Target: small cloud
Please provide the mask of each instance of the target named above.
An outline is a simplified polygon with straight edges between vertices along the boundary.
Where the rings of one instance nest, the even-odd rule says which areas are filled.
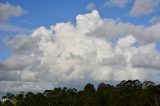
[[[158,0],[136,0],[134,3],[134,4],[130,12],[129,13],[130,16],[142,16],[150,14],[156,11],[154,10],[160,5],[160,1]]]
[[[21,8],[21,6],[17,5],[16,6],[12,5],[11,4],[7,2],[8,3],[0,3],[0,21],[6,21],[7,20],[11,17],[16,17],[20,16],[25,13],[29,11],[26,11]]]
[[[104,7],[113,6],[117,6],[121,8],[125,7],[126,5],[129,1],[130,0],[109,0],[111,1],[106,1],[108,2],[104,3]]]
[[[131,2],[132,4],[133,2],[133,7],[132,5],[130,12],[129,10],[129,15],[132,16],[141,16],[148,15],[154,12],[157,12],[155,11],[159,9],[157,9],[160,5],[160,0],[108,0],[104,3],[103,7],[108,7],[113,6],[117,7],[122,8],[126,7],[127,4]]]
[[[152,24],[156,24],[160,23],[160,16],[156,16],[154,17],[150,20],[151,25]]]
[[[95,9],[96,5],[94,2],[91,2],[86,5],[86,9],[87,11],[91,11]]]
[[[13,5],[7,2],[5,3],[0,3],[0,30],[1,32],[5,32],[20,33],[28,33],[29,31],[27,29],[15,26],[16,25],[10,25],[12,24],[5,22],[8,20],[12,17],[18,17],[24,14],[24,13],[28,13],[28,11],[23,9],[22,8],[21,6],[17,5]]]

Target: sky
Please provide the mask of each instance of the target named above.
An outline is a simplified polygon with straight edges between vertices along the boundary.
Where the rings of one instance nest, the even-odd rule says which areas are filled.
[[[0,77],[0,95],[9,92],[32,91],[42,91],[46,89],[52,89],[61,86],[81,88],[88,82],[95,84],[101,82],[112,83],[122,81],[120,80],[138,79],[142,81],[149,80],[159,83],[160,79],[160,32],[160,0],[83,0],[85,1],[77,0],[0,0]]]

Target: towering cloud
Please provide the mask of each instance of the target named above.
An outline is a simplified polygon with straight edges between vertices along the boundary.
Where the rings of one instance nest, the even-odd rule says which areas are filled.
[[[115,20],[109,19],[102,19],[96,10],[90,13],[82,15],[78,15],[76,18],[76,22],[77,23],[73,24],[69,22],[65,23],[58,23],[52,26],[48,29],[42,26],[36,29],[29,35],[18,36],[6,39],[6,44],[14,53],[13,55],[0,63],[0,86],[3,86],[5,88],[0,88],[1,92],[11,90],[11,91],[24,90],[39,90],[50,89],[56,86],[78,86],[89,81],[97,82],[98,81],[118,81],[126,79],[131,79],[150,80],[159,81],[158,75],[160,74],[159,70],[160,54],[156,49],[156,41],[160,39],[159,33],[160,23],[149,27],[142,26],[138,26],[133,24],[120,22]]]

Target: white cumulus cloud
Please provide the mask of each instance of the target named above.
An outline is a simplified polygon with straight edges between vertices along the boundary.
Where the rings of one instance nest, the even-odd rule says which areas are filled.
[[[42,26],[36,29],[29,35],[25,35],[8,38],[6,41],[7,46],[14,52],[12,56],[9,57],[5,60],[0,62],[0,86],[4,86],[0,90],[2,92],[12,91],[33,90],[39,90],[50,89],[56,86],[68,86],[72,87],[79,86],[90,81],[94,82],[109,81],[118,81],[126,79],[130,79],[151,80],[157,81],[160,79],[156,76],[160,74],[159,70],[160,54],[155,48],[156,44],[155,42],[160,39],[159,32],[160,24],[158,24],[146,27],[144,26],[138,26],[133,24],[121,22],[115,20],[109,19],[102,19],[97,10],[90,13],[77,15],[75,24],[69,22],[63,23],[57,23],[56,25],[52,25],[49,29]],[[154,75],[151,77],[150,75]]]

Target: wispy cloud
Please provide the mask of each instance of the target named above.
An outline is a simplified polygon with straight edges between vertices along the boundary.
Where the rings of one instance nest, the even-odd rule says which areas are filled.
[[[5,32],[11,32],[22,33],[26,33],[30,31],[24,28],[19,27],[9,24],[5,23],[1,23],[0,26],[0,31]]]
[[[16,17],[20,16],[26,12],[26,11],[21,8],[21,6],[16,5],[18,6],[11,5],[11,4],[7,2],[8,3],[0,3],[0,21],[4,21],[9,19],[11,17]]]
[[[86,10],[89,11],[94,10],[96,6],[97,5],[93,2],[91,2],[86,5]]]
[[[0,31],[3,32],[11,32],[20,33],[24,33],[28,32],[28,30],[24,28],[19,27],[14,25],[11,25],[11,24],[7,22],[11,17],[18,17],[22,15],[27,12],[29,11],[22,9],[22,7],[18,5],[15,6],[10,4],[11,3],[6,2],[8,3],[0,3]]]
[[[121,8],[126,6],[126,4],[130,1],[128,0],[112,0],[105,2],[104,7],[115,6],[121,7]]]
[[[160,16],[156,16],[154,17],[150,20],[151,24],[156,24],[160,23]]]
[[[148,15],[157,11],[159,11],[160,1],[160,0],[110,0],[106,2],[105,2],[103,6],[106,7],[114,6],[122,8],[127,6],[129,3],[133,3],[133,7],[132,5],[131,10],[130,9],[128,14],[131,16],[135,17],[139,16],[143,16]]]
[[[132,16],[142,16],[150,14],[154,12],[156,11],[154,10],[156,10],[159,5],[160,7],[160,0],[135,0],[135,2],[129,14]]]

